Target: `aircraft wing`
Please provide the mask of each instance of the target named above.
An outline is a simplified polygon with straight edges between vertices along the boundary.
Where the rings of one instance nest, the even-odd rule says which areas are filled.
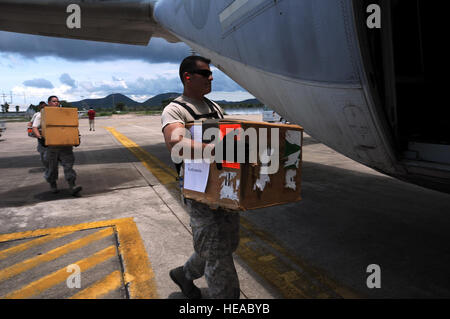
[[[117,43],[141,45],[147,45],[152,36],[165,38],[168,42],[180,42],[177,38],[163,29],[153,18],[153,5],[155,1],[145,0],[0,0],[0,30],[14,32],[38,35]],[[80,28],[68,28],[67,21],[75,11],[67,9],[70,4],[77,4],[80,9]]]

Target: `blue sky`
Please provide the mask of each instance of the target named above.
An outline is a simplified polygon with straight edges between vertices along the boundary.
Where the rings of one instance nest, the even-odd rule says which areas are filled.
[[[153,38],[148,46],[136,46],[67,39],[63,39],[4,32],[0,32],[0,103],[4,98],[9,103],[12,95],[12,106],[19,105],[23,110],[31,103],[35,104],[51,95],[58,95],[61,99],[72,101],[88,98],[100,98],[112,93],[122,93],[140,102],[160,93],[173,92],[182,92],[182,86],[178,76],[179,63],[185,56],[190,55],[190,48],[183,43],[171,44],[162,39]],[[216,100],[238,101],[254,97],[219,70],[212,66],[214,79],[213,84],[213,92],[207,97]]]

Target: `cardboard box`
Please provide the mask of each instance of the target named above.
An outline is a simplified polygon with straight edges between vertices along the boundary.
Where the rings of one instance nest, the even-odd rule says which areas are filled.
[[[185,198],[192,199],[209,205],[213,208],[221,207],[233,210],[247,210],[283,204],[301,200],[301,175],[303,132],[303,128],[297,125],[275,124],[269,123],[226,119],[228,120],[215,120],[215,124],[210,121],[199,123],[189,123],[185,126],[192,130],[192,125],[202,125],[202,132],[208,127],[218,126],[223,137],[227,128],[232,129],[242,128],[245,133],[248,128],[253,128],[257,133],[257,163],[224,163],[220,166],[215,163],[209,164],[209,171],[205,192],[184,188],[183,193]],[[264,145],[261,144],[261,137],[267,136],[267,146],[265,154],[277,144],[272,145],[272,133],[274,139],[278,139],[278,158],[272,150],[273,159],[278,161],[278,168],[275,173],[263,174],[263,166],[267,170],[270,165],[275,165],[275,163],[262,164],[262,154],[264,154]],[[191,182],[186,178],[192,178],[193,173],[185,171],[191,167],[183,164],[184,186]]]
[[[41,122],[42,134],[45,138],[45,142],[46,146],[72,146],[79,145],[79,132],[78,128],[79,124],[78,119],[78,112],[77,108],[51,107],[46,107],[41,110]]]

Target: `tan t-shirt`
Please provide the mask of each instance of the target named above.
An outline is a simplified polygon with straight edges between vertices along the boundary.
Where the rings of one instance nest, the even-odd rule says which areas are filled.
[[[169,124],[176,123],[178,122],[184,124],[195,120],[193,116],[182,106],[176,103],[171,102],[164,109],[161,116],[162,130]],[[211,113],[212,112],[210,108],[206,102],[194,99],[181,95],[174,100],[187,104],[191,108],[194,113],[199,115]],[[217,107],[213,110],[215,111],[219,110],[223,118],[224,111],[216,102],[211,102]]]
[[[38,127],[36,128],[41,129],[41,112],[35,113],[36,116],[32,118],[34,118],[33,122],[32,127]]]

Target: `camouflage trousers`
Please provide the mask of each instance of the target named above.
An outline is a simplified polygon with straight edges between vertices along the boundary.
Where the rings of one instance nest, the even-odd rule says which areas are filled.
[[[64,169],[64,173],[66,181],[70,183],[73,182],[74,184],[76,177],[76,173],[73,169],[74,162],[75,160],[72,148],[72,146],[66,147],[53,147],[49,146],[51,147],[47,147],[44,155],[44,159],[48,164],[45,171],[44,176],[48,183],[52,183],[57,181],[58,177],[58,161],[60,161]]]
[[[37,150],[40,154],[40,158],[43,165],[46,170],[48,166],[48,163],[46,159],[46,155],[45,153],[47,149],[46,147],[43,147],[38,141],[37,146]]]
[[[239,242],[239,214],[221,209],[213,210],[206,205],[192,200],[186,199],[186,204],[188,212],[190,216],[190,222],[193,234],[194,249],[195,251],[185,264],[183,268],[186,278],[190,280],[198,279],[204,275],[208,286],[208,293],[210,298],[215,299],[228,299],[230,298],[239,299],[240,293],[239,281],[235,267],[232,254],[237,249]]]

